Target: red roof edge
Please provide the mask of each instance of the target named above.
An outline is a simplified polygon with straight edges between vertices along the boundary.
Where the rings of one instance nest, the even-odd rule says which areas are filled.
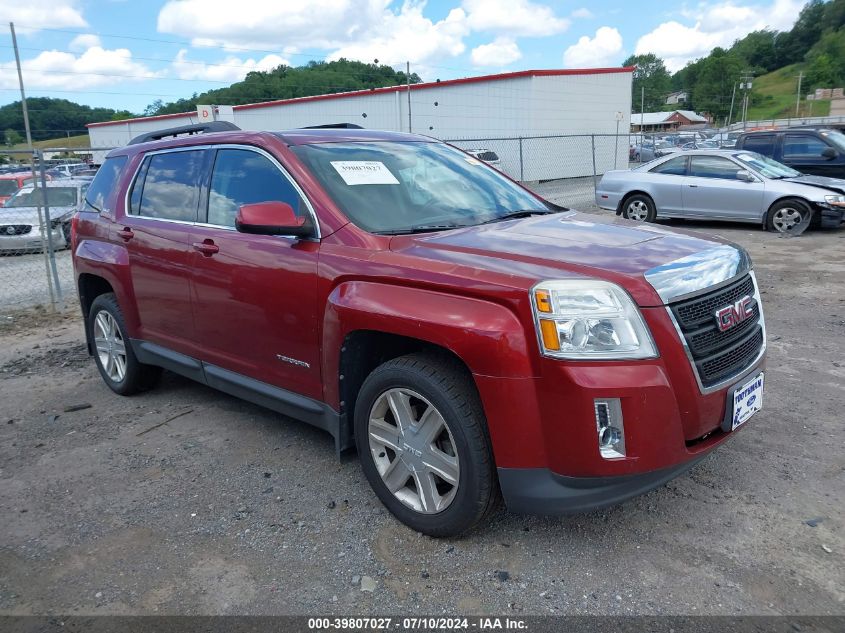
[[[505,73],[414,84],[410,86],[411,90],[417,90],[445,86],[466,84],[531,77],[586,75],[624,73],[631,73],[635,70],[635,66],[621,67],[580,69],[560,69],[528,70]],[[337,93],[302,97],[233,106],[233,110],[244,110],[275,106],[285,104],[363,96],[367,95],[403,91],[409,88],[405,85],[401,85]],[[122,124],[127,123],[190,116],[193,112],[180,113],[131,118],[118,121],[97,122],[86,124],[87,128]]]

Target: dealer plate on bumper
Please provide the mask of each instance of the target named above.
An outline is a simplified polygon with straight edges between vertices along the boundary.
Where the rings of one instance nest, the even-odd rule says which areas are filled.
[[[734,430],[746,422],[758,411],[762,408],[763,396],[764,374],[761,372],[735,389],[732,396],[733,400],[731,430]]]

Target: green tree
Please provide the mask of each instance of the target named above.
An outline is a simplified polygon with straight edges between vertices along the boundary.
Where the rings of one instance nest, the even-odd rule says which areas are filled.
[[[666,98],[671,91],[672,86],[671,77],[666,68],[663,60],[652,53],[629,56],[623,63],[623,66],[636,66],[633,76],[633,111],[639,113],[641,109],[644,90],[644,107],[646,112],[657,111],[661,109],[665,103]]]
[[[25,140],[15,129],[9,128],[4,131],[4,141],[7,146],[13,146],[23,142]]]
[[[695,82],[692,89],[692,101],[696,111],[709,113],[718,119],[724,117],[729,113],[731,97],[733,86],[744,69],[745,64],[741,58],[735,54],[718,47],[707,57],[702,59],[695,75]]]
[[[839,82],[841,76],[834,60],[830,55],[823,53],[814,57],[807,70],[806,79],[804,85],[809,92],[817,88],[832,88]]]
[[[826,7],[823,0],[810,0],[801,11],[796,22],[791,30],[781,34],[776,40],[776,62],[778,67],[802,61],[807,53],[819,39],[825,26],[825,13]]]

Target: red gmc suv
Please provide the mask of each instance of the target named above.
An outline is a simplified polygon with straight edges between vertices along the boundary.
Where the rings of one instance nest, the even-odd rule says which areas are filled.
[[[615,218],[580,214],[545,201],[479,160],[442,142],[416,135],[349,129],[303,129],[277,133],[249,132],[213,125],[147,135],[111,152],[88,190],[86,204],[73,221],[73,259],[90,351],[107,386],[124,396],[152,387],[163,368],[329,431],[338,452],[355,447],[373,491],[395,516],[415,530],[439,537],[464,532],[486,517],[501,496],[511,511],[548,514],[578,512],[616,503],[662,484],[697,463],[761,408],[766,337],[758,288],[747,252],[734,245]]]

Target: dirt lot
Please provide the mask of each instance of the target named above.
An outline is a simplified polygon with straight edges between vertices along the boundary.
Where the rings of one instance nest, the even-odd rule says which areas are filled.
[[[609,510],[569,518],[537,518],[500,513],[491,525],[463,539],[435,540],[411,532],[392,518],[373,497],[354,457],[338,463],[329,436],[170,374],[154,392],[128,399],[114,396],[102,383],[82,346],[82,326],[76,317],[0,320],[0,613],[129,614],[485,613],[544,614],[845,614],[845,458],[843,452],[845,385],[845,229],[784,240],[750,226],[696,226],[692,230],[721,234],[748,247],[755,259],[769,327],[770,350],[764,409],[736,438],[686,475],[649,494]]]

